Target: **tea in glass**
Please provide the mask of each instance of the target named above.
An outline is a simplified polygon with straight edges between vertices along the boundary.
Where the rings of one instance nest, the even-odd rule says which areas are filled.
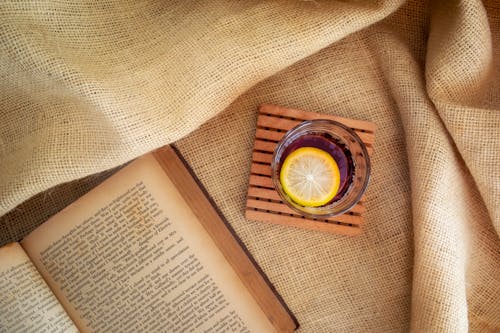
[[[353,207],[361,198],[368,184],[370,171],[370,161],[365,145],[354,131],[340,123],[329,120],[313,120],[303,122],[286,133],[275,149],[271,165],[273,182],[276,189],[285,203],[302,215],[315,218],[328,217],[343,214]]]

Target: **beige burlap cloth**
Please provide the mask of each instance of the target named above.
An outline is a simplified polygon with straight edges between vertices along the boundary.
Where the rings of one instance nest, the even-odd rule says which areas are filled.
[[[17,240],[113,171],[55,187],[56,185],[113,168],[159,146],[175,141],[201,181],[300,322],[300,332],[500,332],[500,4],[494,0],[408,1],[110,1],[3,1],[0,5],[0,201],[0,243]],[[248,221],[243,216],[257,108],[261,102],[373,121],[378,124],[371,183],[367,195],[367,224],[362,236],[352,238]]]

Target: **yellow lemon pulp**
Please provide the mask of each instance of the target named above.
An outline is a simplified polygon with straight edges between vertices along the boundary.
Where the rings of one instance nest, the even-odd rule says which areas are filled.
[[[316,207],[324,205],[333,199],[338,191],[340,183],[340,174],[338,166],[336,162],[330,154],[323,150],[313,147],[303,147],[294,151],[286,157],[281,168],[280,175],[280,181],[284,191],[293,201],[302,206]]]

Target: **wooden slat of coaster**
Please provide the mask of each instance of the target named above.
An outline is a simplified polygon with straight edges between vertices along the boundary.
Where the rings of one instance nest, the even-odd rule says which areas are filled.
[[[252,161],[263,163],[270,164],[272,160],[272,154],[256,152],[255,151],[252,155]]]
[[[246,211],[246,217],[250,220],[279,224],[301,228],[326,232],[344,235],[353,236],[361,234],[362,230],[359,226],[349,226],[338,224],[320,222],[297,216],[286,216],[248,209]]]
[[[258,118],[257,125],[263,128],[269,128],[277,130],[280,130],[284,131],[282,135],[283,136],[285,132],[291,129],[306,119],[302,120],[298,120],[281,118],[276,118],[276,116],[268,116],[260,114]],[[356,133],[366,145],[372,145],[374,142],[374,134],[370,132],[364,132],[361,130],[355,130]]]
[[[285,133],[268,130],[257,128],[256,131],[256,137],[266,140],[268,140],[278,142],[283,137]]]
[[[290,130],[303,120],[299,121],[295,120],[283,119],[278,118],[269,116],[260,116],[257,125],[262,127],[280,130],[282,130],[285,132],[273,132],[279,134],[275,136],[280,138],[276,141],[279,141],[286,131]],[[359,131],[355,131],[356,133],[365,144],[366,145],[372,145],[374,142],[374,134],[372,133]]]
[[[253,208],[259,210],[275,212],[290,215],[288,216],[297,215],[301,216],[280,201],[278,202],[259,200],[251,198],[248,198],[247,203],[247,208]],[[362,219],[359,219],[359,215],[342,214],[344,215],[337,216],[333,222],[337,222],[347,224],[354,224],[358,225],[363,223]],[[331,220],[325,219],[325,223],[326,222]]]
[[[287,225],[314,230],[346,235],[359,235],[362,231],[361,226],[364,222],[364,214],[366,210],[364,204],[365,198],[363,197],[360,202],[347,213],[340,216],[323,219],[313,219],[302,216],[287,206],[275,190],[272,182],[270,165],[273,153],[277,143],[284,136],[287,131],[305,120],[320,119],[328,119],[340,122],[354,130],[365,144],[370,155],[372,154],[375,137],[376,125],[370,122],[350,119],[334,116],[291,109],[270,105],[262,105],[259,110],[250,175],[246,207],[246,217],[251,220]]]

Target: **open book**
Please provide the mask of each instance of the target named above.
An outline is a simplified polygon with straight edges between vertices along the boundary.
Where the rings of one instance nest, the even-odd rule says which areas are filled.
[[[167,146],[134,161],[36,229],[19,243],[12,243],[0,249],[0,332],[259,332],[294,332],[296,323],[239,244],[173,149]]]

